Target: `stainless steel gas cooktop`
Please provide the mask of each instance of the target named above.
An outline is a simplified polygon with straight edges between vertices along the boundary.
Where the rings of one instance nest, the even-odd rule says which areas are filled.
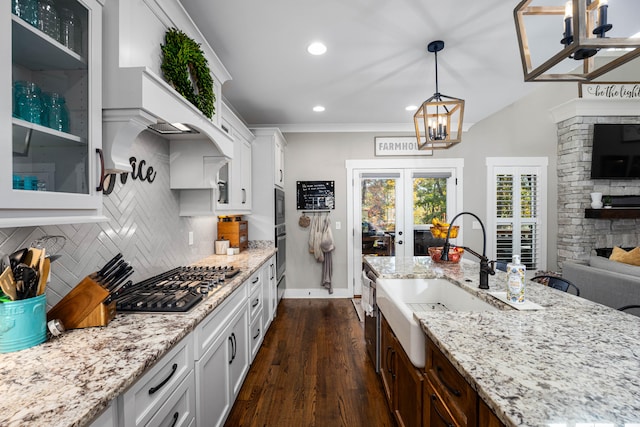
[[[206,297],[209,293],[223,286],[226,281],[236,276],[240,271],[232,267],[212,266],[189,266],[187,267],[179,267],[124,288],[115,297],[117,311],[126,312],[187,312]]]

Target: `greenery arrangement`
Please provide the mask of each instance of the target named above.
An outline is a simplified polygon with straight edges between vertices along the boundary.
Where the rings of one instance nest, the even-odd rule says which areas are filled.
[[[165,79],[185,98],[193,104],[209,118],[213,117],[214,109],[215,95],[213,91],[213,80],[211,76],[207,61],[198,43],[179,30],[171,27],[165,34],[165,44],[161,46],[163,56],[161,67]]]

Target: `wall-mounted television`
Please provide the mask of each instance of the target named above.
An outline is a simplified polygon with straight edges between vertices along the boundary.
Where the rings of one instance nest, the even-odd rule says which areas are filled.
[[[591,179],[640,179],[640,124],[594,124],[592,161],[591,166]]]

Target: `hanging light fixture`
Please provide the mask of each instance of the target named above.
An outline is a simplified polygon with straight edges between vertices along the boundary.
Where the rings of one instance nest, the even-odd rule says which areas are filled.
[[[444,42],[440,40],[433,41],[428,44],[428,51],[435,54],[435,71],[436,91],[434,95],[425,101],[418,109],[414,115],[414,122],[417,141],[419,149],[446,149],[460,142],[462,135],[462,125],[464,109],[464,100],[444,95],[439,92],[438,81],[437,53],[444,48]],[[458,127],[454,132],[453,126]]]
[[[608,0],[569,0],[563,5],[531,5],[533,0],[522,0],[513,10],[525,81],[589,81],[639,56],[640,52],[640,38],[633,38],[634,31],[630,31],[627,37],[607,37],[606,35],[614,26],[608,22]],[[534,29],[542,26],[548,35],[548,27],[558,28],[559,38],[558,51],[550,57],[534,64],[534,59],[540,57],[539,51],[533,52],[535,44],[537,48],[545,47],[528,37],[526,25]],[[605,59],[600,54],[596,62],[595,54],[604,49],[619,49],[619,55],[607,55]],[[557,20],[557,27],[546,18],[554,18],[563,16],[563,22]],[[539,34],[541,39],[547,34]],[[560,29],[564,30],[560,37]],[[543,49],[548,52],[548,46]],[[624,29],[618,33],[625,33]],[[633,16],[632,11],[627,11]]]

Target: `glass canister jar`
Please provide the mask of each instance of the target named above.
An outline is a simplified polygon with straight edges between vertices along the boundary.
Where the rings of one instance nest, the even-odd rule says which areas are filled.
[[[39,0],[39,15],[38,28],[43,32],[57,41],[60,41],[60,21],[57,9],[53,0]]]
[[[20,114],[19,107],[20,98],[24,95],[28,81],[19,80],[13,82],[13,117],[21,118]]]
[[[58,93],[53,92],[49,94],[48,119],[48,126],[53,129],[64,132],[69,132],[69,116],[65,98]]]
[[[24,20],[33,26],[38,28],[39,12],[39,7],[38,0],[12,0],[12,13]]]
[[[67,47],[77,53],[81,55],[81,29],[79,20],[72,10],[65,8],[59,8],[60,28],[60,42]]]
[[[37,124],[42,124],[41,117],[42,113],[41,90],[34,82],[27,82],[23,90],[18,99],[18,114],[21,119]]]

